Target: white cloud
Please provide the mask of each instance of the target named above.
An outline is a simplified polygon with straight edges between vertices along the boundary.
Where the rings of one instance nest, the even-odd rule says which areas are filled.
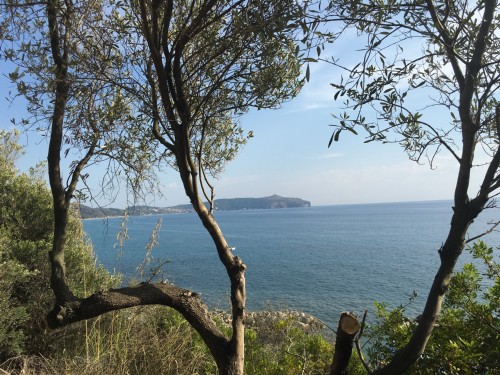
[[[324,154],[317,157],[317,159],[321,159],[319,160],[325,159],[338,158],[344,156],[344,154],[342,153],[327,153],[329,154]]]

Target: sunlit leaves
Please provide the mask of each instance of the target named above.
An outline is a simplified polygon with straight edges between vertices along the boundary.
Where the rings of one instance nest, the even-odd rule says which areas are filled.
[[[147,95],[144,108],[149,116],[156,112],[158,117],[158,133],[171,149],[180,141],[176,127],[180,126],[189,133],[191,157],[204,171],[214,176],[220,173],[226,163],[234,158],[248,138],[238,125],[237,118],[253,107],[260,109],[278,107],[281,103],[294,97],[302,86],[300,60],[300,50],[293,38],[296,26],[292,26],[297,8],[295,2],[287,1],[261,0],[263,1],[214,3],[207,12],[195,1],[178,1],[170,14],[164,3],[158,9],[146,2],[147,25],[137,24],[136,34],[145,38],[139,48],[144,48],[144,55],[161,56],[161,63],[155,59],[148,74],[149,91]],[[149,35],[141,35],[144,27],[151,31]],[[155,40],[159,42],[156,49],[150,45]],[[169,28],[160,32],[162,27]],[[131,6],[131,15],[135,11]],[[203,17],[196,17],[203,13]]]
[[[461,131],[465,112],[458,116],[460,93],[465,89],[464,76],[471,72],[473,54],[479,44],[475,43],[485,9],[484,2],[464,1],[453,2],[443,1],[433,1],[440,24],[435,22],[426,2],[416,2],[411,6],[403,1],[331,1],[329,9],[332,17],[336,17],[368,38],[360,63],[353,67],[343,67],[348,71],[341,82],[335,84],[335,100],[344,99],[343,104],[351,113],[349,127],[362,127],[367,133],[367,140],[380,140],[384,142],[399,142],[413,159],[419,161],[425,156],[431,164],[436,153],[444,147],[457,159],[456,139]],[[495,151],[494,141],[497,137],[491,126],[500,83],[498,36],[498,14],[496,14],[489,34],[483,39],[486,50],[473,87],[466,88],[473,91],[472,98],[467,110],[479,131],[482,144],[490,154]],[[448,122],[436,121],[434,115],[439,109],[455,115]],[[335,125],[341,130],[346,126],[337,119]],[[361,116],[365,116],[365,121],[360,121]]]
[[[57,89],[65,86],[67,90],[64,116],[63,153],[73,171],[87,152],[92,152],[91,163],[114,160],[121,165],[122,171],[110,169],[101,183],[109,188],[112,180],[119,174],[129,177],[129,182],[136,180],[132,185],[139,188],[141,180],[152,176],[151,167],[156,157],[151,148],[155,146],[147,132],[141,131],[143,122],[137,114],[138,97],[124,87],[125,79],[131,79],[123,49],[116,42],[120,40],[117,33],[128,33],[130,29],[122,20],[120,8],[104,0],[95,0],[82,3],[55,2],[57,25],[60,35],[58,48],[60,54],[65,56],[68,74],[63,79],[58,74],[52,56],[45,5],[39,4],[23,4],[22,0],[1,5],[3,12],[0,21],[4,36],[1,50],[3,57],[11,63],[12,71],[8,76],[18,89],[12,95],[13,99],[21,95],[25,100],[29,117],[14,120],[27,130],[34,130],[43,135],[49,134]],[[107,11],[112,5],[114,11]]]

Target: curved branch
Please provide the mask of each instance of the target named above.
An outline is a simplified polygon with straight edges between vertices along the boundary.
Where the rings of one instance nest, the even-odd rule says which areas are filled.
[[[85,168],[95,152],[100,136],[99,132],[93,120],[89,118],[90,125],[93,131],[93,138],[91,144],[88,149],[84,157],[79,161],[74,169],[71,174],[71,181],[67,188],[66,187],[65,198],[66,204],[69,205],[74,192],[81,175],[82,170]],[[90,106],[94,105],[93,100],[89,102],[89,114],[91,113]]]
[[[358,355],[359,358],[368,375],[372,373],[372,371],[367,362],[366,362],[362,352],[362,348],[360,344],[360,339],[364,331],[367,315],[367,310],[365,310],[362,321],[361,325],[360,330],[355,339],[355,344]]]
[[[225,355],[224,351],[229,343],[210,316],[207,308],[198,295],[189,290],[183,289],[167,283],[142,283],[134,286],[98,292],[84,299],[80,299],[62,304],[56,304],[47,317],[50,328],[58,328],[76,322],[96,317],[105,313],[137,306],[152,305],[161,305],[170,307],[180,312],[202,337],[217,361]]]
[[[198,172],[199,182],[204,196],[209,203],[209,213],[213,215],[214,203],[214,189],[208,180],[203,163],[203,148],[205,139],[206,131],[207,126],[206,121],[203,121],[201,138],[197,157],[198,159]],[[211,196],[209,197],[205,189],[205,182],[211,190]]]

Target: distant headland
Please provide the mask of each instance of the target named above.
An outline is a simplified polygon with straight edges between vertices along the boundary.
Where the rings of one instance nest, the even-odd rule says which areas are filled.
[[[264,209],[292,208],[301,207],[311,207],[311,202],[298,198],[283,197],[278,195],[271,195],[273,196],[258,198],[248,198],[216,199],[214,202],[214,210],[227,211],[233,210]],[[171,214],[193,212],[193,207],[189,204],[180,205],[169,207],[137,206],[132,206],[125,209],[111,208],[94,208],[81,204],[79,204],[81,219],[84,219],[124,216],[126,213],[131,216],[166,214]]]

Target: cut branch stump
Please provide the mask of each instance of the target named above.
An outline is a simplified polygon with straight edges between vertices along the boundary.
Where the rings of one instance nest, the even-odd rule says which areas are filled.
[[[354,341],[361,328],[361,326],[356,316],[350,313],[346,312],[342,313],[338,324],[333,362],[330,371],[330,375],[343,375],[347,374],[347,369],[352,352]]]

